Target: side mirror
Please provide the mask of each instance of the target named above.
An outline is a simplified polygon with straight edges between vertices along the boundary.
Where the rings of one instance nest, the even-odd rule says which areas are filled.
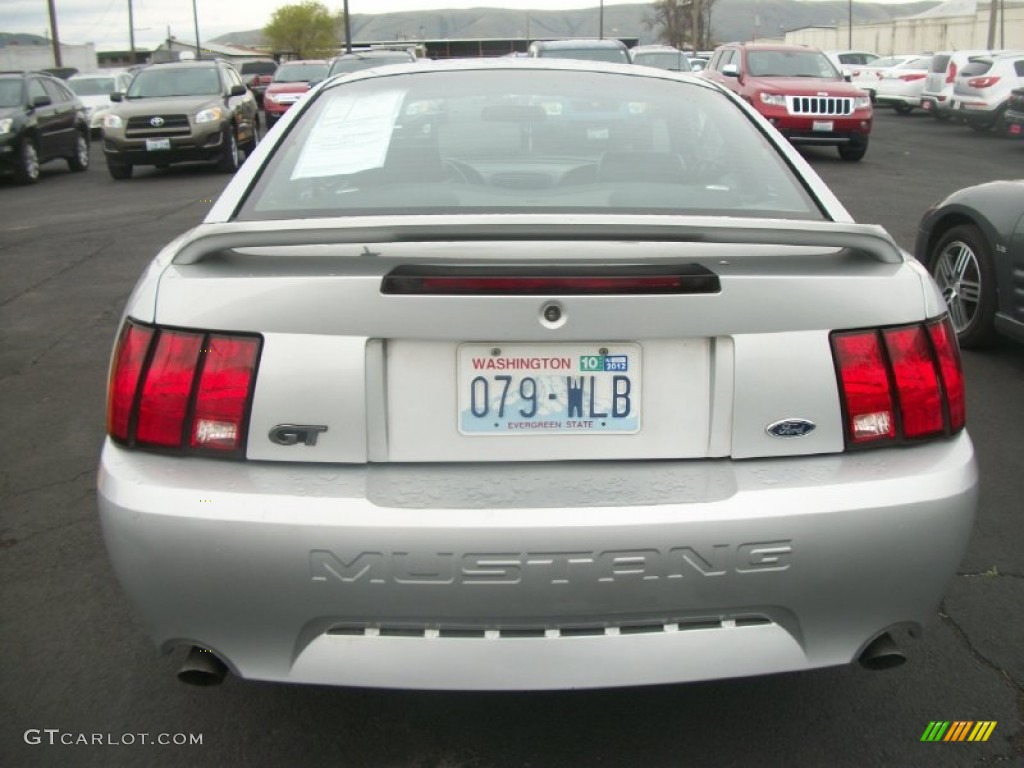
[[[229,96],[241,96],[246,94],[247,90],[245,85],[232,85],[229,91]]]
[[[32,107],[34,108],[46,106],[52,104],[52,101],[50,97],[46,95],[41,95],[33,98],[31,104]]]
[[[721,69],[723,75],[729,77],[739,78],[740,72],[738,65],[729,63],[723,66],[722,71]]]
[[[122,102],[124,98],[124,93],[119,91],[113,92],[109,94],[110,101],[115,102]]]
[[[843,79],[847,82],[852,82],[852,73],[850,69],[844,67],[841,72]]]

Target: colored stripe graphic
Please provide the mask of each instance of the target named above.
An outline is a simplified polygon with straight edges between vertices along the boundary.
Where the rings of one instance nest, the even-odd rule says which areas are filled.
[[[966,741],[975,742],[987,742],[996,727],[998,721],[930,721],[920,739],[923,742],[962,742]]]
[[[954,721],[949,731],[943,741],[962,741],[966,735],[969,727],[973,725],[973,721]]]

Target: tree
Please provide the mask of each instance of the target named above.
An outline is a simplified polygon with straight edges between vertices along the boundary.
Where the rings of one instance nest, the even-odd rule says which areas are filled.
[[[680,49],[691,49],[695,51],[711,47],[710,25],[712,8],[716,0],[656,0],[651,7],[651,13],[645,20],[646,26],[652,30],[656,30],[659,40]]]
[[[275,51],[287,51],[295,53],[300,59],[313,58],[325,58],[334,54],[338,47],[338,36],[337,31],[344,17],[341,12],[332,14],[326,6],[315,0],[305,0],[296,4],[281,6],[274,11],[270,21],[263,31],[265,39]]]

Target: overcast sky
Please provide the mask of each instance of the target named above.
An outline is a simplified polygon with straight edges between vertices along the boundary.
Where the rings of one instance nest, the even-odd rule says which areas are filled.
[[[99,50],[128,46],[128,0],[54,0],[57,11],[57,27],[63,43],[95,43]],[[276,7],[287,4],[290,0],[196,0],[201,39],[205,40],[230,32],[259,28],[265,25]],[[166,37],[168,25],[175,38],[194,39],[192,0],[132,0],[136,45],[140,47],[153,47]],[[551,10],[598,7],[599,0],[349,0],[349,11],[353,14],[487,7]],[[0,0],[0,31],[48,35],[49,19],[47,0]],[[605,5],[642,3],[649,4],[651,0],[606,0]],[[341,10],[344,0],[328,0],[324,4],[332,10]]]

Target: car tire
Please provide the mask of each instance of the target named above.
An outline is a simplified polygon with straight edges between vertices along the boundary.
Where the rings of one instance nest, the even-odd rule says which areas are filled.
[[[858,162],[865,156],[868,146],[868,140],[860,142],[852,142],[845,145],[839,145],[837,148],[841,160],[848,162]]]
[[[893,108],[896,113],[900,115],[907,115],[912,111],[913,107],[909,105],[900,103],[894,103]]]
[[[75,154],[67,159],[69,167],[72,172],[83,172],[88,169],[90,162],[90,141],[88,137],[85,133],[80,132],[76,134]]]
[[[946,122],[950,120],[952,115],[948,113],[939,112],[937,108],[934,108],[931,113],[934,119],[939,122]]]
[[[975,131],[981,133],[986,133],[992,130],[997,121],[993,120],[979,120],[973,119],[966,121],[969,127]]]
[[[232,128],[227,131],[225,142],[226,147],[224,152],[217,164],[218,170],[225,173],[235,173],[241,165],[240,150],[236,134]]]
[[[929,256],[928,269],[940,288],[961,346],[967,348],[986,346],[995,338],[994,319],[997,303],[995,267],[991,247],[981,231],[975,225],[959,225],[948,230],[937,241]]]
[[[133,164],[126,162],[107,158],[107,163],[108,171],[111,177],[115,180],[127,180],[131,178],[133,173]]]
[[[34,141],[27,137],[22,140],[19,151],[19,159],[15,169],[15,177],[18,183],[25,185],[32,184],[38,181],[41,172],[38,154]]]

